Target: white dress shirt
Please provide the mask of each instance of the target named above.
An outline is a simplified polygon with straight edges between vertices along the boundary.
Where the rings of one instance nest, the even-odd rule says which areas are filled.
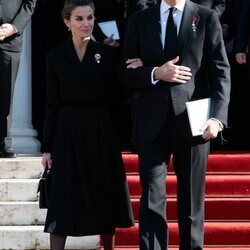
[[[162,49],[164,49],[165,39],[166,27],[169,13],[169,9],[172,7],[174,7],[176,8],[174,12],[173,13],[173,18],[177,28],[177,36],[178,36],[180,28],[182,17],[186,0],[182,0],[177,4],[175,6],[171,6],[168,4],[163,0],[162,0],[160,6],[160,21],[159,21],[161,25],[161,35]],[[154,72],[156,68],[156,66],[152,71],[151,76],[151,80],[152,84],[155,84],[159,81],[154,79]]]
[[[177,5],[173,6],[168,5],[164,0],[162,0],[160,7],[160,15],[161,33],[161,37],[162,45],[164,48],[165,39],[165,35],[167,22],[170,8],[174,6],[175,10],[173,13],[173,18],[177,28],[177,36],[178,36],[182,18],[184,8],[186,0],[184,0],[180,1]]]
[[[182,17],[186,0],[182,0],[177,4],[174,6],[171,6],[168,4],[163,0],[161,1],[160,10],[160,15],[161,33],[161,37],[162,47],[164,50],[165,39],[166,27],[170,8],[173,7],[175,8],[175,11],[173,13],[173,18],[177,28],[177,36],[178,36],[180,28]],[[154,67],[151,73],[151,81],[154,85],[159,81],[154,79],[154,72],[157,67]],[[219,132],[220,131],[222,131],[224,126],[223,125],[219,120],[214,118],[209,118],[212,120],[214,120],[218,122],[220,126]]]

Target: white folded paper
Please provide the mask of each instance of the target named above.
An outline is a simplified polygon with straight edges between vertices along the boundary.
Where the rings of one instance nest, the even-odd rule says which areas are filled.
[[[119,40],[120,38],[118,28],[115,20],[113,20],[111,21],[99,22],[98,24],[103,32],[107,37],[111,37],[116,40]]]
[[[201,129],[202,125],[210,118],[210,110],[211,100],[210,98],[206,98],[204,99],[196,100],[194,101],[186,102],[187,111],[190,125],[192,134],[194,136],[202,135],[203,133],[203,131]]]

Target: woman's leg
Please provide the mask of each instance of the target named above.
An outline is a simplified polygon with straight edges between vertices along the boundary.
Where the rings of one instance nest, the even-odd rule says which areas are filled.
[[[115,235],[114,233],[111,233],[107,234],[102,234],[101,236],[103,244],[104,250],[112,250],[114,249],[115,239]]]
[[[67,236],[56,234],[50,234],[50,246],[51,250],[64,250],[66,239]]]

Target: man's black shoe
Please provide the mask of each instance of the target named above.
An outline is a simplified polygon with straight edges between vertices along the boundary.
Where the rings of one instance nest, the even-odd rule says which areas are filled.
[[[16,154],[10,146],[10,141],[11,143],[10,139],[4,139],[6,140],[1,139],[0,142],[0,158],[16,158],[17,156]]]
[[[0,158],[16,158],[17,156],[15,152],[10,148],[5,148],[1,151],[0,152]]]

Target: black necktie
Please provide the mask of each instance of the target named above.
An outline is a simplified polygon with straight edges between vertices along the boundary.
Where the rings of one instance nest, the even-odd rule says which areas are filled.
[[[174,6],[169,9],[169,13],[166,28],[165,38],[164,53],[166,60],[170,60],[174,59],[177,55],[177,28],[174,21],[173,17],[173,13],[175,10]]]

